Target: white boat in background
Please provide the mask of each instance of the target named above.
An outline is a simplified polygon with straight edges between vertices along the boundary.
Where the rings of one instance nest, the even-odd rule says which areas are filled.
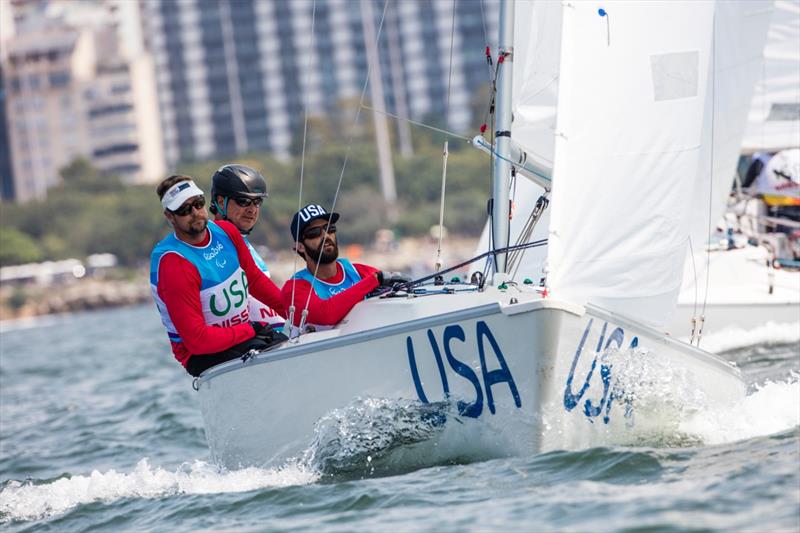
[[[794,258],[784,235],[766,232],[763,204],[758,198],[745,198],[729,204],[725,217],[719,217],[718,226],[736,233],[729,248],[724,232],[716,242],[709,243],[710,251],[698,250],[693,260],[687,261],[678,308],[669,330],[687,336],[692,327],[692,318],[699,316],[705,302],[705,332],[716,332],[730,328],[751,329],[768,322],[800,325],[800,269],[791,266]],[[777,0],[774,5],[765,3],[772,11],[766,44],[763,49],[763,62],[757,78],[748,116],[748,121],[741,147],[741,153],[770,152],[800,147],[800,0]],[[719,197],[728,200],[729,187],[722,182]],[[790,221],[782,221],[786,225],[798,225]]]
[[[714,136],[714,143],[706,143],[704,158],[713,157],[713,181],[698,178],[693,186],[674,176],[664,177],[664,185],[694,192],[683,200],[694,202],[695,208],[687,218],[688,224],[683,279],[675,311],[658,326],[674,336],[690,338],[691,334],[717,332],[729,327],[753,328],[767,322],[800,323],[800,271],[773,267],[775,247],[751,246],[746,239],[736,241],[744,249],[728,250],[727,243],[712,242],[718,225],[739,229],[742,213],[726,215],[731,224],[723,223],[739,152],[773,150],[800,145],[800,2],[779,0],[774,5],[770,2],[742,5],[742,9],[770,16],[768,40],[763,48],[761,65],[757,67],[755,55],[762,37],[757,26],[749,26],[750,17],[736,22],[718,20],[715,41],[715,82],[708,111],[713,108],[715,115],[706,117],[705,134]],[[515,99],[515,138],[529,148],[528,157],[540,171],[550,172],[553,165],[557,127],[560,74],[560,25],[540,22],[528,39],[523,38],[517,46],[528,50],[528,56],[538,58],[534,64],[520,66],[515,77],[515,93],[524,95]],[[544,188],[525,180],[518,180],[514,201],[516,211],[511,223],[511,243],[546,239],[550,230],[550,213],[546,210],[530,235],[528,216],[543,193]],[[546,249],[535,249],[526,253],[514,267],[517,275],[538,281],[545,276],[549,268]],[[521,7],[540,11],[539,21],[549,21],[561,16],[561,5],[546,2]],[[756,213],[751,213],[744,232],[751,242],[761,243]],[[485,250],[490,242],[488,222],[476,250]],[[742,107],[750,107],[743,141]],[[754,75],[756,79],[755,91],[744,79]],[[621,204],[613,208],[622,215],[628,206]],[[660,239],[659,231],[653,228],[652,239]],[[706,162],[706,173],[711,174],[711,162]],[[675,193],[664,190],[666,197],[675,197]],[[578,204],[577,211],[584,212],[584,207]],[[580,189],[590,195],[593,189]],[[603,182],[596,187],[603,193]],[[728,68],[738,62],[738,68]]]
[[[731,403],[744,397],[747,390],[738,370],[717,356],[665,335],[659,327],[674,312],[690,233],[702,234],[708,223],[691,217],[699,205],[708,205],[709,183],[732,170],[744,127],[746,107],[759,67],[756,51],[762,48],[769,17],[759,3],[638,1],[516,3],[506,0],[501,5],[495,143],[479,140],[494,154],[493,269],[490,282],[425,285],[362,302],[335,329],[303,335],[279,348],[209,369],[196,380],[209,444],[215,460],[229,467],[276,464],[311,450],[314,465],[335,465],[343,453],[373,465],[416,449],[418,466],[464,459],[463,446],[440,446],[436,436],[451,431],[469,440],[460,430],[479,427],[486,457],[529,454],[564,445],[564,437],[586,446],[600,445],[599,432],[617,442],[640,442],[645,435],[676,435],[682,420],[704,406]],[[524,186],[520,174],[530,173],[539,184],[549,189],[548,160],[531,155],[543,116],[551,122],[552,197],[548,214],[547,274],[543,286],[510,264],[508,203],[512,165],[517,171],[516,193]],[[710,131],[713,117],[735,147],[712,147]],[[383,415],[393,419],[394,434],[378,434],[364,429],[382,426]],[[724,117],[713,116],[714,103],[728,102],[732,111]],[[541,97],[550,103],[540,110]]]
[[[742,144],[743,153],[751,153],[759,151],[776,152],[783,149],[800,147],[800,0],[775,0],[766,44],[763,51],[763,63],[761,71],[758,76],[749,114],[747,127]]]

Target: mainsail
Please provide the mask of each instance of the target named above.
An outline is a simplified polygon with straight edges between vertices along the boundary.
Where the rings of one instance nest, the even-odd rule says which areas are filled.
[[[766,45],[763,52],[764,64],[758,75],[757,82],[748,118],[748,124],[742,147],[747,151],[775,151],[792,147],[800,147],[800,0],[778,0],[775,4],[771,19]]]
[[[549,228],[548,283],[555,296],[594,304],[662,326],[675,306],[690,236],[698,249],[706,244],[710,217],[715,222],[721,212],[737,155],[770,12],[762,2],[613,2],[535,3],[517,2],[515,45],[514,122],[511,137],[534,157],[545,162],[552,155],[555,169],[550,222],[543,217],[533,238],[540,238]],[[515,199],[521,210],[511,224],[512,241],[525,219],[523,205],[531,206],[542,190],[534,185],[521,183]],[[539,278],[543,257],[529,254],[524,260],[519,273]]]

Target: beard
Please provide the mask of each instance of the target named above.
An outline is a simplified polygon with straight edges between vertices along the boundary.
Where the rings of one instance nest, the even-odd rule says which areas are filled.
[[[307,245],[305,248],[308,255],[315,263],[322,264],[329,264],[334,262],[338,257],[338,246],[336,242],[330,241],[326,241],[332,244],[333,248],[329,251],[325,251],[325,243],[321,242],[318,248],[313,248]]]
[[[198,236],[202,234],[206,231],[208,222],[207,218],[199,218],[201,219],[192,220],[187,226],[185,230],[186,233],[193,236]]]

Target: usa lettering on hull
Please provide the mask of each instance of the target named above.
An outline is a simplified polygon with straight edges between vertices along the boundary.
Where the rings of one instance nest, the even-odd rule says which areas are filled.
[[[620,327],[615,327],[605,339],[609,326],[608,321],[602,325],[597,343],[589,369],[583,376],[577,371],[580,362],[587,360],[590,355],[583,353],[595,319],[589,319],[575,352],[565,384],[563,403],[566,411],[573,411],[583,400],[583,405],[581,411],[589,421],[601,415],[604,423],[608,425],[613,400],[624,395],[621,391],[615,391],[612,386],[612,364],[603,357],[610,349],[621,350],[625,341],[625,331]],[[631,340],[628,348],[636,348],[638,344],[638,337],[634,336]],[[627,404],[624,415],[629,418],[632,414],[631,405]],[[599,377],[599,384],[596,375],[598,360],[600,360]],[[585,368],[585,362],[580,368]],[[595,395],[594,401],[590,396]]]
[[[430,402],[429,394],[433,394],[429,383],[427,393],[420,377],[419,367],[424,357],[427,367],[433,358],[441,384],[442,400],[449,401],[451,394],[451,383],[466,385],[461,380],[467,382],[472,392],[467,397],[470,401],[459,398],[455,400],[460,415],[476,418],[482,415],[485,407],[493,416],[497,411],[496,398],[498,394],[509,394],[516,408],[521,408],[521,401],[518,389],[511,370],[499,344],[488,325],[483,321],[477,321],[473,334],[468,337],[467,332],[460,324],[447,325],[438,337],[431,328],[426,331],[426,343],[418,339],[416,345],[412,336],[406,336],[406,348],[409,365],[409,370],[419,401],[426,403]],[[479,361],[481,372],[480,377],[473,369]],[[508,393],[502,392],[507,387]],[[493,369],[489,369],[490,363]]]

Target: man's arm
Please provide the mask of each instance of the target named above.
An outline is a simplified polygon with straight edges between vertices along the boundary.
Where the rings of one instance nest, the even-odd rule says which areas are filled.
[[[245,272],[248,282],[248,291],[260,301],[267,305],[282,316],[286,316],[281,292],[277,285],[259,269],[238,229],[231,223],[227,221],[217,221],[218,226],[223,229],[233,242],[236,248],[240,265]]]
[[[254,336],[254,329],[248,324],[241,324],[230,327],[217,327],[207,325],[203,316],[200,295],[201,280],[197,269],[187,260],[175,253],[168,253],[161,260],[158,271],[158,294],[166,306],[175,327],[188,351],[192,354],[208,354],[225,350]]]
[[[292,279],[288,280],[282,289],[283,300],[287,309],[292,303],[293,285],[295,309],[294,325],[299,326],[302,312],[308,300],[308,311],[307,322],[323,325],[334,325],[341,321],[357,303],[363,300],[365,296],[378,286],[377,276],[373,273],[366,276],[360,281],[346,290],[328,299],[320,299],[313,290],[310,283],[304,280]]]

